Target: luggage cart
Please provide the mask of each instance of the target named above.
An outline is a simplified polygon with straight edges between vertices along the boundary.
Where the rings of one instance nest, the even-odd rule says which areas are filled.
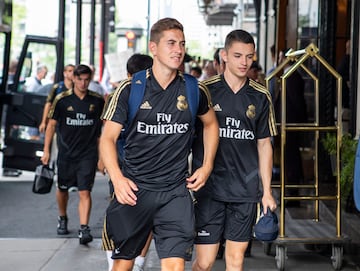
[[[341,269],[343,258],[343,244],[350,240],[341,234],[341,212],[340,169],[340,149],[342,133],[342,121],[341,110],[337,110],[337,123],[333,126],[321,126],[319,122],[319,81],[316,75],[308,68],[303,63],[309,58],[314,58],[336,79],[337,87],[337,104],[340,109],[342,104],[341,97],[342,78],[318,53],[318,49],[315,45],[311,43],[305,49],[297,51],[290,50],[286,54],[286,60],[282,63],[269,75],[265,79],[267,87],[269,86],[269,81],[277,75],[289,61],[295,62],[288,71],[281,76],[281,123],[277,124],[280,128],[281,134],[280,144],[281,146],[280,163],[280,184],[271,186],[280,189],[279,232],[279,236],[273,243],[276,247],[276,254],[275,259],[278,270],[285,270],[285,261],[287,257],[287,245],[303,243],[316,245],[323,244],[328,244],[332,245],[332,251],[331,262],[334,269],[337,270]],[[286,138],[287,132],[312,132],[314,136],[314,179],[312,184],[286,184],[284,166],[285,150]],[[301,68],[314,81],[314,122],[308,123],[287,123],[286,118],[286,80],[297,68]],[[329,132],[336,133],[337,141],[336,164],[336,195],[320,195],[319,190],[319,176],[318,172],[319,162],[319,144],[320,132]],[[302,221],[292,221],[285,207],[285,201],[300,200],[314,201],[314,218]],[[336,202],[335,227],[319,220],[319,206],[321,201],[332,200]],[[311,195],[301,196],[286,196],[286,188],[301,188],[307,191],[312,190]],[[269,254],[272,243],[264,243],[264,253]],[[285,223],[287,226],[287,232],[285,232]]]

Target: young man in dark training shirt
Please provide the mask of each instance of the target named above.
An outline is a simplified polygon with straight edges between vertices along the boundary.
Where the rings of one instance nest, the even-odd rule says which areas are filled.
[[[44,145],[44,153],[41,159],[43,164],[49,164],[51,143],[56,130],[58,147],[58,158],[57,162],[58,174],[58,178],[56,196],[58,204],[59,214],[57,232],[60,235],[69,234],[68,228],[67,205],[69,197],[68,188],[73,185],[78,186],[79,202],[78,208],[80,224],[79,235],[80,244],[86,244],[92,241],[92,236],[88,225],[90,217],[91,207],[91,191],[93,186],[98,160],[98,140],[100,136],[102,124],[100,117],[103,110],[104,102],[103,98],[98,94],[88,90],[88,86],[91,79],[92,72],[89,66],[79,64],[74,70],[74,87],[57,95],[51,107],[49,114],[49,119],[46,131]]]
[[[106,120],[100,142],[100,154],[114,187],[115,195],[107,210],[106,219],[106,232],[115,246],[112,258],[114,259],[113,271],[131,270],[135,259],[140,253],[151,231],[154,237],[157,251],[161,261],[162,270],[185,270],[185,260],[191,260],[194,235],[194,221],[193,204],[188,189],[197,190],[203,186],[211,172],[218,142],[218,126],[207,89],[201,82],[195,90],[199,92],[199,102],[196,114],[204,124],[204,145],[205,155],[200,168],[187,178],[189,152],[193,138],[192,114],[187,95],[184,76],[178,69],[182,63],[185,53],[185,41],[183,27],[176,19],[164,18],[155,23],[151,29],[149,48],[153,56],[153,67],[146,71],[146,88],[140,107],[126,130],[126,141],[124,147],[124,157],[121,170],[119,166],[116,143],[122,129],[128,120],[128,99],[131,88],[131,80],[123,81],[115,92],[103,117]]]
[[[197,203],[195,207],[196,227],[197,235],[195,240],[196,258],[193,264],[193,271],[211,270],[215,261],[221,239],[225,239],[225,249],[226,271],[243,270],[244,253],[252,236],[252,228],[256,219],[257,202],[261,201],[265,211],[269,208],[275,211],[276,203],[271,192],[272,162],[272,150],[271,137],[276,134],[275,124],[270,94],[262,85],[250,79],[246,75],[253,61],[255,53],[255,44],[253,38],[248,32],[241,30],[234,30],[227,35],[224,48],[221,52],[221,58],[225,64],[225,69],[224,73],[203,81],[210,91],[213,105],[219,124],[219,133],[220,139],[213,170],[204,188],[196,193]],[[193,146],[193,167],[195,171],[201,164],[204,152],[202,148],[203,135],[200,128]],[[262,195],[259,186],[261,181],[263,191]]]

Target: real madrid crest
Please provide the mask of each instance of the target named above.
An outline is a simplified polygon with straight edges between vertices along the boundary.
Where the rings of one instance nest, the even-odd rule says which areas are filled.
[[[93,112],[95,109],[95,105],[94,104],[90,104],[89,109],[90,112]]]
[[[177,102],[177,109],[181,111],[183,111],[187,109],[188,108],[188,104],[186,100],[186,97],[182,95],[180,95],[179,97],[178,95]]]
[[[254,118],[256,114],[255,110],[256,110],[254,105],[250,104],[252,105],[249,105],[246,112],[246,116],[250,119],[253,119]]]

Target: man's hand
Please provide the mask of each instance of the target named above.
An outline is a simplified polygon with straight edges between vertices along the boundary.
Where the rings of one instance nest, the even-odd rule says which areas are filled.
[[[40,159],[43,165],[47,165],[49,163],[50,157],[50,153],[45,151],[44,150],[43,155]]]
[[[124,177],[123,178],[115,180],[116,181],[112,180],[112,181],[114,188],[115,195],[118,202],[122,204],[126,204],[132,206],[136,205],[137,198],[134,192],[134,191],[138,191],[138,189],[135,183],[129,179]]]
[[[46,123],[45,122],[41,122],[41,124],[39,126],[39,132],[41,133],[45,133],[46,125]]]
[[[265,215],[266,214],[269,207],[272,212],[276,210],[277,206],[276,202],[274,198],[271,194],[267,193],[269,194],[263,194],[265,195],[262,198],[263,211]]]
[[[187,187],[189,189],[193,191],[197,191],[202,187],[204,186],[211,172],[212,171],[204,167],[200,167],[189,177],[185,180],[188,182]]]

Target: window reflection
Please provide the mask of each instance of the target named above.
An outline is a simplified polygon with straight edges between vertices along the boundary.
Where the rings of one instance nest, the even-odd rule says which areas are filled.
[[[317,27],[318,25],[318,19],[319,11],[318,9],[319,3],[318,1],[310,0],[298,0],[298,6],[299,22],[299,26],[312,27]]]
[[[318,11],[319,1],[307,0],[298,0],[298,38],[299,36],[298,44],[298,48],[304,48],[311,43],[318,44]]]
[[[318,13],[319,1],[317,0],[298,0],[298,36],[297,45],[298,49],[305,49],[311,42],[317,46],[319,45],[319,24],[318,19],[319,11]],[[314,121],[315,117],[315,108],[314,99],[315,85],[313,79],[306,73],[301,69],[299,69],[305,81],[305,97],[307,105],[308,115],[309,121]],[[312,73],[317,74],[318,70],[318,63],[315,58],[309,58],[304,64]]]
[[[43,143],[44,141],[44,133],[40,133],[37,127],[33,127],[20,125],[12,125],[10,128],[9,133],[9,137],[16,140],[34,141],[36,142]]]

